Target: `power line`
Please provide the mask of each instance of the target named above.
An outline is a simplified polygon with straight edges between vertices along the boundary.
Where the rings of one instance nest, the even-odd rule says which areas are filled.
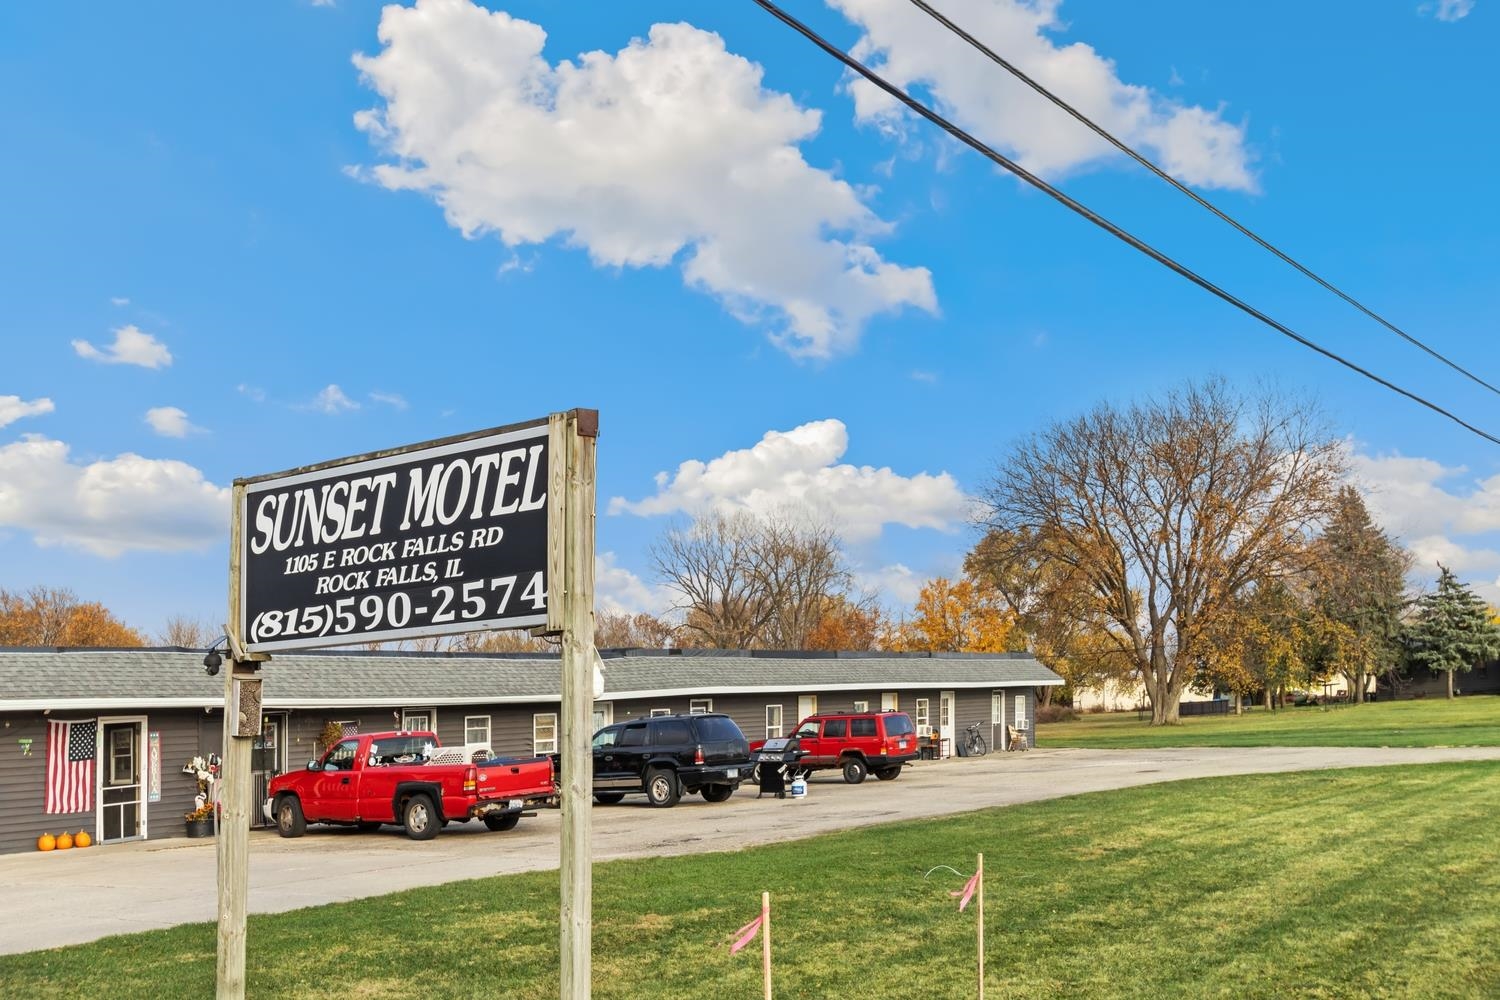
[[[1152,173],[1305,276],[1422,351],[1499,396],[1500,389],[1445,356],[1328,281],[1241,223],[1161,169],[1155,164],[1093,121],[970,34],[924,0],[909,0],[912,4],[1005,70]]]
[[[1305,337],[1101,216],[1030,172],[917,100],[835,46],[770,0],[753,0],[756,4],[912,111],[940,128],[961,142],[1145,255],[1287,337],[1370,380],[1433,411],[1492,443],[1500,445],[1500,438],[1476,427],[1441,406],[1397,385]]]

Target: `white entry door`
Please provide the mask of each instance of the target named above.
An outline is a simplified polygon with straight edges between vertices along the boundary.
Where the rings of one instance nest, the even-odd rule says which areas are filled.
[[[145,739],[145,721],[104,718],[97,722],[99,806],[96,821],[96,839],[102,844],[143,838],[147,837],[145,784],[143,780]]]
[[[817,695],[803,695],[798,697],[798,722],[817,713]]]
[[[941,691],[940,695],[939,734],[945,752],[950,755],[955,752],[956,742],[956,730],[954,717],[955,711],[955,695],[953,691]]]

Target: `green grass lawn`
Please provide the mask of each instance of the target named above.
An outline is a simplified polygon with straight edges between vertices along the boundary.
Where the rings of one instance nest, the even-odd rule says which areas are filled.
[[[1242,716],[1191,717],[1176,726],[1153,728],[1132,712],[1083,715],[1076,722],[1041,724],[1037,731],[1038,744],[1043,747],[1142,748],[1201,746],[1500,746],[1500,696],[1469,696],[1450,701],[1429,699],[1344,706],[1288,708],[1273,713],[1259,706]]]
[[[1500,762],[1254,776],[1172,783],[865,829],[733,853],[602,864],[595,868],[594,996],[622,1000],[760,997],[758,944],[732,958],[726,951],[731,933],[757,913],[761,889],[772,891],[778,998],[959,998],[973,995],[974,913],[960,914],[948,893],[962,882],[950,872],[922,873],[944,863],[969,873],[978,850],[987,856],[988,997],[1500,997]],[[538,873],[467,882],[250,919],[247,975],[251,997],[555,997],[557,993],[557,875]],[[215,930],[200,924],[0,959],[0,992],[9,997],[211,997]]]

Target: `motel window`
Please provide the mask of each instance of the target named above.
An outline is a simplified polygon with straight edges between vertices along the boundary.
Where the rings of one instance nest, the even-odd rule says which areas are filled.
[[[711,699],[691,699],[689,705],[690,714],[706,714],[713,711],[713,703]]]
[[[869,708],[869,702],[866,700],[860,700],[853,703],[853,711],[856,713],[868,712]]]
[[[469,744],[478,744],[489,746],[491,737],[491,715],[477,715],[475,716],[466,716],[464,721],[465,731],[464,743]]]
[[[915,702],[915,722],[918,734],[927,735],[931,733],[930,716],[930,698],[917,698]]]
[[[882,711],[897,711],[899,708],[899,701],[897,693],[893,692],[886,692],[881,695]]]
[[[435,712],[431,709],[419,709],[417,710],[403,710],[402,717],[402,729],[406,731],[426,731],[435,732]]]
[[[557,731],[558,717],[556,713],[539,713],[533,715],[533,753],[538,755],[557,753]]]
[[[766,730],[766,739],[778,738],[783,735],[783,706],[779,704],[766,706],[765,714]]]
[[[1024,695],[1019,695],[1014,698],[1015,710],[1014,715],[1016,728],[1023,730],[1027,728],[1026,702]]]
[[[671,714],[670,709],[662,708],[656,708],[650,710],[649,716],[653,718]]]

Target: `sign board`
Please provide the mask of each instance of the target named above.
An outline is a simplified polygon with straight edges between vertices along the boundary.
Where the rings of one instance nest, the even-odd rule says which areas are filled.
[[[548,421],[544,419],[236,482],[237,608],[234,624],[246,652],[263,652],[547,624],[548,564]]]

